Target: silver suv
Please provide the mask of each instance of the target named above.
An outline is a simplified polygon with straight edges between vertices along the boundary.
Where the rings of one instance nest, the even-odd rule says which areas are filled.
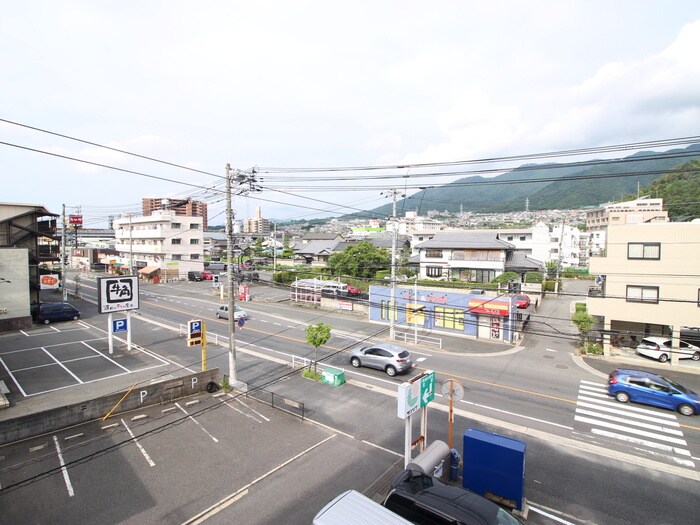
[[[237,321],[241,318],[248,320],[248,315],[245,311],[234,305],[234,320]],[[220,319],[228,319],[228,305],[221,305],[216,313],[216,317]]]
[[[362,348],[356,348],[351,351],[351,356],[350,361],[353,367],[357,368],[363,366],[382,370],[392,377],[399,373],[409,371],[413,366],[409,352],[404,348],[393,344],[386,343]]]

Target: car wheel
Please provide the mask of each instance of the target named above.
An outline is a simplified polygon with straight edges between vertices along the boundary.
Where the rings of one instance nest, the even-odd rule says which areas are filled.
[[[686,416],[692,416],[696,413],[694,409],[691,405],[687,404],[682,404],[678,406],[678,412],[683,415]]]
[[[74,321],[79,319],[79,316],[78,315],[74,315],[72,319],[74,320]]]
[[[390,365],[386,367],[386,372],[390,377],[394,377],[397,373],[396,369],[392,366]]]
[[[624,403],[629,402],[630,398],[629,394],[623,391],[618,391],[615,395],[616,400],[619,402]]]
[[[50,321],[49,319],[45,319],[44,321],[43,319],[43,324],[47,325],[51,322]]]
[[[699,361],[700,359],[700,352],[695,352],[692,356],[692,360],[695,361]]]
[[[668,355],[664,353],[665,354],[661,354],[658,359],[660,361],[658,362],[664,363],[668,361]]]
[[[360,358],[354,357],[351,359],[351,363],[353,367],[358,368],[361,366],[361,363],[359,359]]]
[[[217,311],[216,317],[219,319],[221,319],[221,317],[219,313]]]

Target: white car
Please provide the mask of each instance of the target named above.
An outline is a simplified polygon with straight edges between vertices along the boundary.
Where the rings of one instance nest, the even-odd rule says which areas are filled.
[[[635,350],[639,354],[656,359],[661,362],[665,362],[669,360],[673,352],[677,352],[680,359],[691,359],[695,361],[700,361],[700,347],[691,344],[681,340],[678,348],[672,348],[672,339],[668,337],[660,337],[651,336],[643,338]]]
[[[216,313],[216,317],[220,319],[227,319],[229,318],[228,314],[229,310],[228,305],[221,305]],[[242,318],[247,320],[248,316],[247,312],[234,305],[234,320],[237,321]]]

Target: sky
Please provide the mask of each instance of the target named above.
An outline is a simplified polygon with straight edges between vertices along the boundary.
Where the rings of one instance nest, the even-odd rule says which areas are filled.
[[[233,209],[237,220],[252,217],[258,205],[264,218],[281,221],[335,216],[387,204],[394,188],[409,194],[424,184],[446,183],[471,174],[467,165],[458,174],[425,178],[437,169],[414,165],[465,161],[698,136],[700,132],[700,2],[693,1],[445,1],[216,1],[200,2],[128,0],[117,2],[24,0],[4,3],[0,30],[0,202],[36,203],[55,213],[82,213],[85,227],[106,227],[108,216],[140,212],[142,197],[195,198],[209,203],[210,225],[224,224],[224,189],[227,163],[254,184],[234,185]]]

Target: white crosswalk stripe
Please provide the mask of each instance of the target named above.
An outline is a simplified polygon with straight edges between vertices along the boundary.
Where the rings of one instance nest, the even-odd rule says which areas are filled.
[[[590,427],[590,433],[620,442],[651,455],[662,457],[684,467],[696,468],[675,414],[671,412],[666,413],[628,404],[621,404],[607,394],[607,385],[583,380],[580,383],[574,419],[577,423]]]

